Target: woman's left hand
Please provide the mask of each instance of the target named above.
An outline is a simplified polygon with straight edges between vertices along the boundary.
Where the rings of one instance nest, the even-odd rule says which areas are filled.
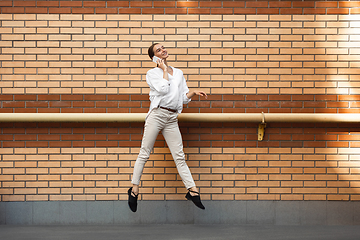
[[[207,94],[205,92],[201,91],[194,91],[192,92],[187,94],[187,97],[190,98],[191,98],[196,95],[199,96],[205,97],[206,100],[207,98]]]

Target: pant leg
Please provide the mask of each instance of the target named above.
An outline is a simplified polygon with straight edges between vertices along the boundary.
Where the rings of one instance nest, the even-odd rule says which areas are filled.
[[[181,133],[179,129],[177,118],[177,114],[171,114],[171,118],[162,131],[162,133],[170,150],[176,165],[177,169],[182,180],[187,190],[188,189],[196,186],[192,176],[190,170],[187,165],[185,159],[185,155],[183,151],[183,145]]]
[[[157,137],[162,128],[164,127],[165,123],[164,119],[161,117],[161,113],[155,108],[149,115],[146,120],[144,130],[140,151],[134,166],[133,176],[132,180],[132,184],[139,185],[144,166],[148,159],[152,150]]]

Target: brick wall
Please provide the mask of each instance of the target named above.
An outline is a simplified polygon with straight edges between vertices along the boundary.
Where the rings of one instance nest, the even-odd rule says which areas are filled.
[[[145,72],[154,66],[146,54],[148,46],[154,41],[163,42],[170,52],[170,62],[184,71],[190,89],[201,88],[210,94],[208,100],[193,99],[183,112],[249,113],[260,112],[295,113],[359,113],[360,85],[359,55],[360,27],[356,1],[283,1],[279,2],[241,1],[62,1],[1,1],[1,51],[0,112],[59,113],[78,112],[82,113],[147,112],[149,105]],[[360,135],[357,124],[272,123],[267,125],[264,141],[257,141],[257,123],[180,123],[186,155],[191,170],[205,200],[359,200]],[[1,129],[0,189],[1,201],[116,200],[127,200],[126,190],[130,185],[132,170],[141,142],[143,123],[0,123]],[[142,200],[183,200],[185,191],[163,138],[159,136],[156,142],[154,152],[146,166],[142,180]]]

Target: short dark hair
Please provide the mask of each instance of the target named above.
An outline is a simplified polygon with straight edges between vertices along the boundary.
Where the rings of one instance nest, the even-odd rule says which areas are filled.
[[[148,54],[151,59],[153,58],[155,54],[154,53],[154,49],[153,49],[155,45],[160,44],[158,43],[154,43],[149,47],[148,52]]]

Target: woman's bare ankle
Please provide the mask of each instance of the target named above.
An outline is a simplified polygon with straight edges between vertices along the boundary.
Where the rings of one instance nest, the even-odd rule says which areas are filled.
[[[137,185],[133,184],[133,186],[132,190],[135,195],[138,195],[139,193],[139,185]]]
[[[198,194],[199,192],[197,188],[198,187],[193,187],[189,189],[190,191],[190,195],[193,196],[200,195]]]

